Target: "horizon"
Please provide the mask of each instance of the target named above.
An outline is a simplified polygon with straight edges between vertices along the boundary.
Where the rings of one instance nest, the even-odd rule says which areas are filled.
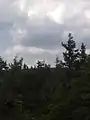
[[[1,14],[0,23],[0,55],[9,62],[12,60],[15,55],[18,55],[19,57],[23,57],[26,63],[29,64],[34,65],[36,62],[36,60],[43,60],[48,61],[49,64],[53,65],[57,54],[61,57],[59,58],[62,59],[61,52],[62,54],[62,48],[60,44],[63,40],[63,42],[67,41],[68,36],[67,38],[69,32],[71,32],[74,37],[75,42],[76,41],[78,48],[83,41],[86,44],[88,53],[90,53],[90,33],[89,35],[90,27],[90,10],[89,5],[90,7],[90,1],[86,0],[72,0],[74,1],[68,0],[18,0],[10,0],[4,1],[6,0],[0,1],[0,16]]]

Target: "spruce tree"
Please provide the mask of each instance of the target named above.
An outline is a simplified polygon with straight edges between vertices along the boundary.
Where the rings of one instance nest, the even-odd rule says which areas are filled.
[[[44,68],[45,64],[45,61],[42,61],[38,60],[37,64],[37,68]]]
[[[82,64],[86,62],[87,55],[86,52],[86,45],[85,47],[84,43],[81,44],[80,57],[80,63]]]
[[[0,55],[0,72],[4,70],[8,70],[7,62],[3,60],[3,59]]]
[[[56,62],[55,62],[56,64],[56,68],[63,68],[63,64],[61,60],[60,61],[58,56],[56,56]]]
[[[69,32],[68,39],[67,43],[63,43],[62,41],[62,45],[66,50],[67,51],[63,52],[64,62],[64,66],[72,69],[75,69],[75,66],[78,60],[79,55],[79,51],[80,50],[76,49],[76,44],[74,40],[73,41],[73,37],[71,33],[70,34]]]

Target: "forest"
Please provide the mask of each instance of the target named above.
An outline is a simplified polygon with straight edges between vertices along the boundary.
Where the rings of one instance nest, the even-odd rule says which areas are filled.
[[[56,58],[55,67],[53,67],[49,64],[45,64],[47,62],[38,60],[37,64],[34,66],[28,67],[28,65],[23,62],[23,58],[19,59],[16,55],[11,64],[6,61],[1,57],[0,58],[0,120],[90,120],[90,55],[86,53],[86,46],[83,42],[82,44],[81,42],[80,49],[77,49],[76,43],[71,33],[68,33],[68,38],[65,43],[62,42],[61,44],[64,49],[63,53],[63,60],[60,60],[58,56]]]

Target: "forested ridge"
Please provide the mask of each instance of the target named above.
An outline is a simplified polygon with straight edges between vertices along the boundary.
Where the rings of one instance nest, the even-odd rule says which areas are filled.
[[[7,63],[1,56],[0,59],[0,120],[90,120],[90,55],[86,54],[86,47],[84,43],[81,44],[80,49],[77,49],[76,43],[71,33],[69,33],[68,38],[68,39],[65,44],[62,42],[61,44],[65,49],[63,53],[63,60],[60,60],[58,56],[56,58],[55,67],[51,67],[51,65],[45,63],[47,62],[38,60],[37,64],[33,67],[28,67],[28,65],[23,62],[23,58],[18,59],[16,55],[12,63]]]

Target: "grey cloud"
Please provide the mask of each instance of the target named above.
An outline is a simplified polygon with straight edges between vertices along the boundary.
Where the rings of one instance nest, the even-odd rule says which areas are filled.
[[[35,64],[37,60],[44,60],[49,63],[53,65],[55,64],[55,57],[58,53],[61,59],[62,57],[62,55],[60,50],[59,49],[55,50],[57,49],[53,50],[55,49],[51,50],[47,50],[39,48],[30,47],[26,47],[18,45],[17,46],[13,46],[12,48],[7,49],[5,53],[3,55],[4,58],[8,60],[9,63],[12,59],[13,59],[15,55],[18,55],[19,57],[23,57],[26,63],[30,65],[34,65]]]
[[[12,42],[14,45],[18,45],[18,44],[22,45],[26,47],[33,47],[45,49],[51,49],[49,50],[55,49],[59,49],[59,47],[61,51],[60,41],[66,41],[67,39],[68,32],[72,32],[75,37],[75,39],[79,46],[82,40],[86,45],[87,43],[87,48],[90,49],[90,33],[89,35],[90,29],[90,18],[86,18],[84,14],[84,12],[90,10],[90,0],[49,0],[49,2],[53,1],[53,4],[57,2],[56,6],[61,2],[65,4],[65,9],[66,9],[63,14],[63,23],[61,24],[59,24],[50,19],[45,15],[38,14],[40,15],[36,16],[34,15],[30,17],[29,18],[25,12],[23,13],[20,12],[18,7],[17,7],[13,4],[17,2],[20,0],[0,0],[0,43],[0,49],[3,50],[7,47],[12,46]],[[43,59],[44,57],[50,61],[51,63],[53,58],[54,60],[55,55],[51,55],[50,53],[46,53],[38,55],[31,55],[31,57],[28,57],[28,55],[21,53],[22,56],[25,56],[27,62],[31,61],[30,62],[32,63],[36,59]],[[30,7],[32,8],[32,6],[37,5],[37,0],[27,0],[28,7]],[[40,1],[41,0],[38,0],[38,5]],[[15,40],[15,41],[13,40],[14,38]],[[20,30],[22,31],[17,31]]]
[[[8,45],[9,46],[11,44],[12,38],[10,35],[10,30],[12,29],[13,23],[7,22],[0,22],[0,51],[2,51],[6,49]]]
[[[9,22],[0,22],[0,30],[7,30],[13,27],[13,23]]]
[[[76,40],[78,44],[81,40],[82,39],[85,38],[86,35],[84,34],[83,30],[88,28],[89,31],[90,29],[90,25],[84,15],[84,11],[90,8],[88,6],[90,3],[89,1],[81,1],[81,0],[77,2],[77,1],[70,2],[72,1],[68,0],[68,2],[66,1],[62,2],[66,4],[67,4],[66,11],[64,16],[65,16],[64,20],[64,24],[61,25],[54,22],[50,20],[45,16],[44,19],[38,19],[40,20],[34,19],[30,19],[27,23],[27,19],[24,18],[24,19],[17,21],[19,28],[24,28],[27,32],[26,37],[22,38],[22,41],[21,39],[20,44],[27,46],[31,46],[43,48],[45,49],[50,48],[50,49],[55,47],[59,47],[61,41],[65,41],[64,37],[65,38],[68,38],[63,35],[65,35],[64,32],[72,32],[77,39]],[[76,9],[77,9],[75,13],[73,10],[73,6],[75,10]],[[62,0],[58,0],[58,2],[60,1]],[[88,33],[88,37],[90,37],[89,35]],[[75,7],[74,5],[75,2]],[[88,41],[87,39],[86,41]],[[83,38],[82,37],[83,35]]]
[[[58,46],[59,42],[60,44],[62,34],[63,34],[64,29],[62,25],[59,25],[54,22],[53,22],[49,20],[47,20],[44,24],[39,26],[34,26],[33,28],[33,26],[28,28],[26,38],[23,38],[25,39],[21,41],[21,45],[22,44],[26,46],[31,46],[43,48],[45,49],[46,48],[50,48]]]

